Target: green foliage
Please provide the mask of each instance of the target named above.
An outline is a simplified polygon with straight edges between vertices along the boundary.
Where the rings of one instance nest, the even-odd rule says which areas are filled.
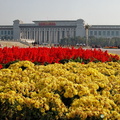
[[[64,64],[69,62],[69,60],[67,59],[63,59],[59,61],[60,63]]]
[[[11,65],[9,64],[13,64],[19,61],[20,60],[17,60],[9,62],[5,64],[3,64],[4,69],[5,68],[7,68]]]
[[[9,104],[7,101],[3,103],[0,102],[0,108],[1,106],[0,113],[0,120],[55,120],[56,115],[58,115],[58,112],[54,111],[47,111],[45,115],[42,114],[39,109],[33,108],[29,108],[25,106],[23,108],[21,111],[18,111],[16,108],[17,104],[11,105],[13,104]]]
[[[41,65],[41,63],[39,62],[34,62],[35,65]]]
[[[111,46],[120,46],[120,38],[115,37],[113,38],[97,38],[93,36],[89,36],[88,41],[88,45],[92,46],[93,45],[102,46],[100,47]],[[84,37],[76,37],[74,38],[67,38],[61,39],[60,45],[61,44],[62,45],[76,45],[78,42],[78,44],[82,44],[86,43],[86,38]]]

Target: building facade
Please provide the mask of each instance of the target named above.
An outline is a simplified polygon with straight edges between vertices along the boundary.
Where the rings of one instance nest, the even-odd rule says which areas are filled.
[[[5,25],[0,26],[0,38],[1,40],[8,39],[13,40],[11,39],[17,40],[21,40],[34,41],[38,43],[39,44],[59,44],[60,40],[64,38],[73,38],[78,36],[83,37],[87,36],[86,35],[85,26],[85,22],[83,19],[80,19],[76,20],[56,20],[36,21],[32,21],[34,22],[29,24],[27,23],[23,23],[23,22],[19,20],[15,20],[13,21],[13,25]],[[88,32],[89,37],[92,36],[96,37],[97,39],[98,37],[105,38],[111,38],[116,37],[120,38],[120,25],[91,25]]]
[[[5,25],[7,26],[2,25],[1,27],[0,25],[0,39],[4,40],[5,39],[11,39],[12,41],[13,37],[13,26],[11,25]]]
[[[120,38],[120,25],[92,25],[89,30],[89,36],[93,36],[98,38],[102,37],[100,38],[114,38],[115,37]]]

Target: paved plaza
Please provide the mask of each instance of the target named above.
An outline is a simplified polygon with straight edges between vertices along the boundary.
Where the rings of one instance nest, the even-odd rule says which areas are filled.
[[[8,42],[8,41],[0,41],[0,43],[2,46],[1,47],[6,47],[7,46],[7,47],[12,47],[12,46],[29,47],[27,45],[25,45],[19,42]],[[104,48],[100,48],[101,50],[106,51],[107,50],[108,51],[108,53],[113,53],[113,54],[117,54],[120,55],[120,49],[104,49]],[[91,49],[91,48],[87,48],[87,49]],[[98,48],[95,48],[98,49]],[[33,47],[34,47],[34,46]],[[86,49],[86,48],[85,48]],[[92,49],[93,49],[93,48]]]
[[[110,53],[116,54],[120,55],[120,49],[105,49],[102,48],[103,51],[106,51],[107,50],[109,54]]]

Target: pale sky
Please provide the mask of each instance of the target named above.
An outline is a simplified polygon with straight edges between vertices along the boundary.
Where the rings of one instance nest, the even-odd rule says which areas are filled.
[[[120,0],[0,0],[0,25],[12,25],[14,20],[18,19],[23,21],[25,23],[32,23],[32,21],[45,20],[71,20],[84,19],[85,23],[91,25],[120,25]]]

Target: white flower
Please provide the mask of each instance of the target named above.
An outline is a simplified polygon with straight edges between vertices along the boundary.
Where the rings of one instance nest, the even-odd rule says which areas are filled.
[[[104,118],[104,114],[102,114],[101,113],[100,118]]]

